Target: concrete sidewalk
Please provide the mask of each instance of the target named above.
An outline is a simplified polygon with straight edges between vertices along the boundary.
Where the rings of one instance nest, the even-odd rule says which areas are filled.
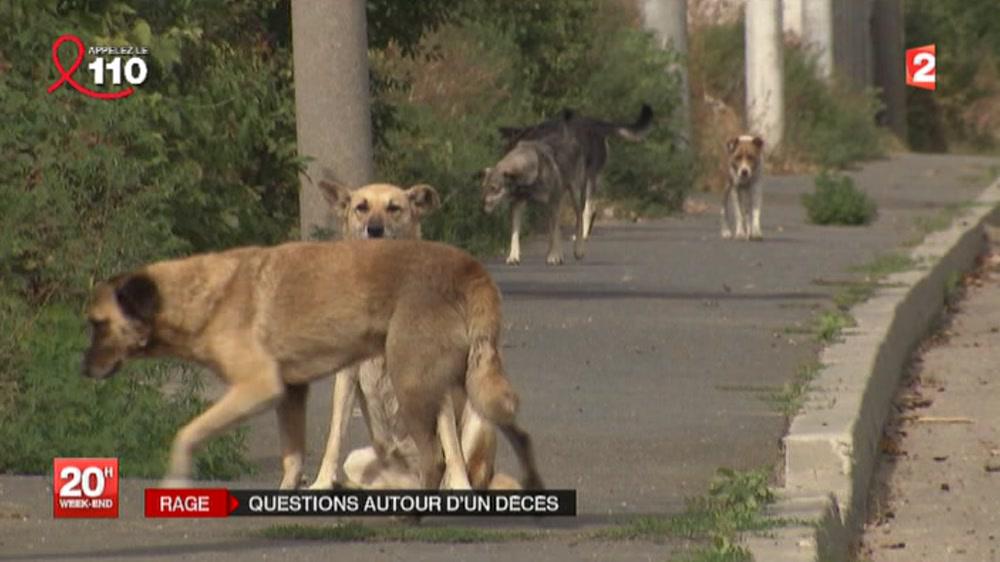
[[[909,374],[895,402],[897,412],[887,428],[867,527],[858,559],[873,562],[898,562],[1000,561],[1000,363],[1000,255],[991,254],[983,268],[967,278],[967,292],[945,326],[925,342],[915,356]]]
[[[580,518],[559,527],[593,525],[636,514],[680,512],[685,497],[702,494],[718,466],[746,469],[776,464],[786,420],[761,398],[790,381],[802,364],[815,360],[819,345],[805,332],[817,311],[831,304],[831,281],[855,278],[850,269],[922,236],[917,220],[974,198],[988,182],[993,160],[978,157],[905,155],[869,164],[853,176],[879,202],[879,221],[863,229],[807,226],[799,197],[813,188],[812,176],[768,177],[765,194],[763,243],[720,241],[715,195],[711,212],[637,224],[598,224],[585,261],[555,268],[545,266],[541,243],[527,244],[519,269],[495,261],[489,264],[505,296],[505,356],[512,381],[522,395],[522,422],[535,438],[541,470],[549,487],[578,489]],[[50,496],[44,479],[0,477],[0,510],[28,517],[0,519],[0,554],[51,560],[62,556],[103,558],[198,557],[227,560],[288,554],[291,548],[297,558],[466,560],[523,558],[625,560],[664,559],[677,544],[578,542],[574,535],[556,529],[548,541],[483,546],[318,544],[255,541],[249,550],[237,521],[156,523],[142,520],[139,510],[127,510],[120,522],[52,522]],[[275,418],[269,414],[251,422],[251,455],[262,467],[257,477],[240,485],[274,486],[279,480]],[[309,413],[309,471],[315,471],[328,427],[330,383],[314,386]],[[363,444],[363,426],[354,423],[351,446]],[[506,446],[500,464],[513,470]]]

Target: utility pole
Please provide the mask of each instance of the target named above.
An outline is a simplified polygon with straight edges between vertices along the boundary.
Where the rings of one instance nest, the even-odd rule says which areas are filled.
[[[680,61],[670,70],[678,72],[681,79],[678,112],[678,120],[680,124],[680,134],[688,142],[691,138],[690,97],[687,64],[687,0],[642,0],[641,7],[644,28],[653,32],[658,41],[660,48],[672,50],[679,55]]]
[[[331,179],[353,188],[372,182],[373,166],[367,49],[366,0],[291,0],[297,138],[299,155],[312,159],[300,179],[300,232],[303,239],[313,238],[317,229],[330,229],[336,218],[316,185],[320,179]]]
[[[782,141],[784,124],[783,40],[781,0],[750,0],[746,6],[745,39],[747,124],[751,132],[764,136],[766,150],[773,151]]]

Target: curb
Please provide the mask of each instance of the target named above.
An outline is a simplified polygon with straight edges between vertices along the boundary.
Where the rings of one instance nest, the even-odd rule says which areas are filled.
[[[948,229],[931,234],[910,253],[918,269],[889,275],[871,298],[850,310],[858,325],[845,333],[843,340],[823,349],[820,356],[821,370],[810,386],[805,407],[793,420],[784,441],[785,463],[785,487],[776,491],[780,499],[768,515],[794,521],[792,526],[780,528],[767,537],[749,537],[745,543],[757,562],[850,561],[865,520],[871,482],[879,457],[879,446],[885,421],[905,366],[915,346],[922,341],[943,309],[946,293],[956,276],[969,270],[986,245],[984,225],[1000,221],[1000,177],[980,194],[970,209],[954,221]]]

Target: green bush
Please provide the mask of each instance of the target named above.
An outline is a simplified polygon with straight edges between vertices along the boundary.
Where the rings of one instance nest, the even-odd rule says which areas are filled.
[[[784,52],[786,123],[783,145],[786,154],[827,168],[842,168],[852,163],[878,157],[883,154],[883,141],[882,134],[876,124],[875,117],[881,106],[873,91],[859,92],[845,81],[827,82],[819,78],[815,55],[806,48],[798,45],[788,45]]]
[[[268,41],[260,25],[276,2],[263,0],[234,8],[223,2],[207,2],[195,9],[187,4],[137,4],[144,8],[141,18],[129,4],[118,2],[13,2],[0,5],[0,113],[19,116],[0,129],[0,290],[0,329],[11,336],[0,342],[0,471],[44,472],[56,455],[119,455],[126,475],[156,476],[162,472],[171,435],[205,405],[192,382],[171,397],[162,394],[164,366],[160,363],[139,363],[110,382],[83,381],[79,365],[85,341],[84,303],[95,282],[152,260],[245,243],[269,243],[286,239],[294,230],[299,163],[294,144],[294,121],[287,48]],[[117,102],[94,101],[66,88],[49,95],[43,86],[57,78],[47,54],[55,31],[70,28],[88,44],[140,44],[150,46],[150,77],[139,94]],[[210,444],[197,459],[199,477],[228,478],[247,471],[242,433],[232,433]]]
[[[810,222],[814,224],[825,225],[867,225],[877,217],[877,208],[875,203],[866,193],[855,186],[854,182],[849,176],[839,175],[825,171],[816,177],[815,183],[816,189],[814,193],[803,195],[802,199]]]

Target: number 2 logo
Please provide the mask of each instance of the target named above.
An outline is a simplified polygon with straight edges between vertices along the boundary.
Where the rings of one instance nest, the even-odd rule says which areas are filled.
[[[932,44],[924,46],[908,49],[906,52],[906,79],[907,85],[914,87],[931,90],[936,90],[936,45]]]

